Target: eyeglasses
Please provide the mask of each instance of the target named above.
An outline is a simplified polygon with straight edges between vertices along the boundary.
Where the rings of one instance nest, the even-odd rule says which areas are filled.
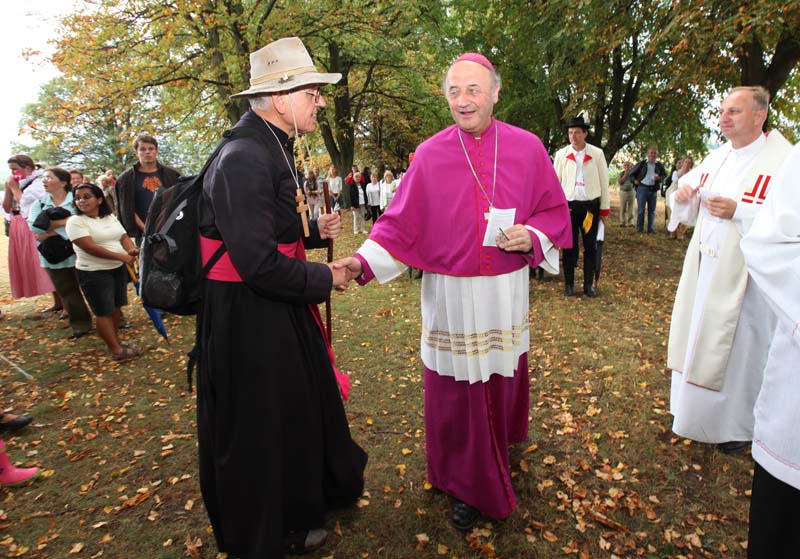
[[[320,89],[317,89],[313,90],[301,90],[301,92],[314,97],[314,102],[318,104],[322,95]]]

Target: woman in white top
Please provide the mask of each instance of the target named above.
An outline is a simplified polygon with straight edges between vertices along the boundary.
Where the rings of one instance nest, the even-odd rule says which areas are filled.
[[[397,187],[397,184],[394,179],[394,176],[390,170],[386,170],[383,179],[380,183],[380,209],[382,214],[385,211],[393,197]]]
[[[380,186],[378,182],[378,178],[377,173],[373,173],[370,178],[371,182],[367,184],[366,189],[367,204],[373,224],[382,213],[380,206]]]
[[[337,176],[337,171],[335,165],[330,165],[327,178],[329,189],[331,208],[335,211],[339,210],[340,202],[340,198],[342,190],[342,181],[341,177]]]
[[[108,347],[114,360],[119,361],[138,356],[141,352],[132,346],[121,345],[118,335],[122,305],[127,304],[127,293],[128,273],[125,265],[132,265],[138,250],[112,212],[109,204],[100,188],[92,184],[81,184],[74,190],[74,197],[77,213],[67,221],[66,231],[75,249],[79,283],[90,306],[96,317],[97,330]]]

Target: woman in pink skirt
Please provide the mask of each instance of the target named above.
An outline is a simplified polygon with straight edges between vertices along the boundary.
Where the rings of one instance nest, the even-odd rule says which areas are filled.
[[[46,272],[40,265],[35,239],[27,223],[27,218],[31,205],[43,198],[46,193],[41,179],[42,171],[37,169],[32,159],[26,155],[14,155],[7,162],[12,174],[5,184],[5,194],[2,207],[10,215],[8,256],[9,262],[9,274],[13,298],[34,297],[51,291],[54,295],[54,304],[51,310],[58,310],[62,307],[60,299],[55,293],[53,285]]]

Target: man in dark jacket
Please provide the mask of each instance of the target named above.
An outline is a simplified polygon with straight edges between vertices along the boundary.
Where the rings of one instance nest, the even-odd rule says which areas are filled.
[[[156,138],[142,133],[135,140],[133,146],[139,162],[132,167],[123,172],[119,177],[115,186],[117,198],[117,217],[124,227],[129,237],[137,239],[137,245],[144,230],[144,223],[155,192],[159,187],[171,187],[179,180],[179,172],[158,162],[158,144]]]
[[[225,144],[206,172],[200,209],[200,242],[204,263],[223,245],[224,253],[208,273],[199,321],[201,355],[197,386],[197,399],[200,487],[220,552],[239,558],[276,558],[313,551],[326,540],[325,515],[332,509],[353,504],[362,493],[367,454],[352,440],[329,347],[316,306],[349,280],[346,270],[305,259],[305,248],[321,248],[341,233],[341,218],[336,211],[308,220],[308,233],[304,233],[296,197],[301,188],[293,150],[295,137],[315,130],[317,110],[327,105],[320,86],[338,82],[342,74],[318,73],[302,42],[297,37],[278,40],[251,54],[251,88],[233,96],[247,98],[250,108],[233,129],[249,131]]]
[[[642,233],[644,224],[645,204],[647,207],[648,222],[647,233],[654,233],[655,211],[658,193],[661,183],[666,177],[666,170],[662,162],[656,160],[658,150],[654,147],[649,147],[647,154],[647,159],[641,161],[631,170],[629,175],[632,183],[636,188],[637,210],[637,232]]]

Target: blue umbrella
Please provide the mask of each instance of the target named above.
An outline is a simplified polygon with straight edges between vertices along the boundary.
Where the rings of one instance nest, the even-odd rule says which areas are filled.
[[[144,305],[143,307],[153,324],[158,333],[169,343],[167,332],[160,313],[158,309]],[[137,295],[139,295],[139,282],[134,268],[138,267],[136,262],[133,267],[126,264],[127,269],[135,288]]]

